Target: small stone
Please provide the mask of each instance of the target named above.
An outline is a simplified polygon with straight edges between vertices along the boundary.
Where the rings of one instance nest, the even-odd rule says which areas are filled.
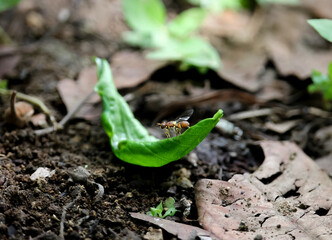
[[[255,240],[262,240],[263,238],[264,237],[260,234],[259,234],[255,236],[254,239]]]
[[[74,169],[66,171],[70,177],[71,177],[74,182],[83,182],[83,183],[87,181],[89,176],[91,175],[87,169],[81,166],[78,167]]]

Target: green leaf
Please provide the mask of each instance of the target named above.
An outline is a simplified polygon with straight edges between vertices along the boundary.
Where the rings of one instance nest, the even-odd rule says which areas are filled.
[[[328,76],[331,83],[332,81],[332,60],[329,64],[328,69]]]
[[[327,41],[332,42],[332,20],[326,19],[311,19],[307,21],[321,36],[327,40]]]
[[[152,216],[157,216],[162,218],[164,216],[162,215],[163,209],[162,202],[160,202],[160,204],[155,208],[151,207],[149,212],[146,214],[151,215],[149,214],[150,212]]]
[[[130,27],[134,30],[140,32],[149,33],[155,30],[164,26],[166,19],[166,11],[162,1],[158,0],[122,0],[123,8],[125,19]]]
[[[4,11],[17,5],[21,0],[1,0],[0,3],[0,11]]]
[[[174,205],[175,201],[174,198],[170,197],[166,199],[164,203],[164,207],[167,209],[163,216],[163,218],[167,217],[168,216],[174,216],[177,211]]]
[[[198,5],[203,8],[215,12],[217,12],[229,9],[232,10],[239,10],[247,7],[248,3],[248,1],[246,0],[188,0],[191,4]]]
[[[320,71],[313,70],[312,74],[312,78],[313,84],[310,84],[308,87],[308,92],[311,93],[318,92],[318,91],[322,92],[323,96],[325,100],[332,100],[332,78],[328,78],[330,77],[319,72]],[[332,67],[331,68],[332,63],[330,63],[329,68],[329,72]]]
[[[300,1],[298,0],[257,0],[258,4],[262,5],[273,4],[278,4],[295,5],[299,5],[300,3]]]
[[[114,153],[119,159],[132,164],[149,167],[159,167],[182,158],[192,150],[203,140],[219,121],[223,114],[221,109],[211,118],[205,119],[190,128],[182,134],[176,137],[161,140],[149,135],[147,131],[134,116],[125,100],[117,91],[112,79],[111,69],[107,61],[102,59],[96,58],[96,62],[98,71],[98,82],[94,89],[101,96],[103,104],[103,112],[101,118],[103,126],[110,139],[112,149]]]
[[[172,35],[178,38],[184,38],[189,36],[189,34],[198,29],[200,25],[201,25],[206,15],[206,11],[204,9],[200,8],[192,8],[190,9],[185,11],[180,14],[168,24],[168,29],[171,35]]]
[[[170,197],[166,199],[164,203],[164,205],[166,208],[170,208],[174,207],[175,200],[173,199],[175,198]]]
[[[168,38],[168,34],[165,28],[166,27],[161,28],[149,33],[147,32],[140,32],[134,31],[126,32],[123,34],[123,38],[125,42],[132,46],[140,47],[145,48],[154,48],[162,46],[167,44]]]
[[[8,81],[6,80],[0,80],[0,89],[7,89],[8,83]]]
[[[200,67],[207,67],[212,69],[216,71],[221,67],[221,63],[220,58],[218,52],[214,49],[212,45],[199,37],[191,38],[181,41],[176,39],[172,39],[169,44],[153,52],[148,54],[147,57],[151,59],[167,60],[174,61],[180,61],[187,65],[191,66]]]

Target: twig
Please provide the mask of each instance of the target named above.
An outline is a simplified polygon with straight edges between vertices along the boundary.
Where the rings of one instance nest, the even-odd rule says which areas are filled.
[[[74,109],[67,113],[67,115],[58,123],[56,127],[51,127],[34,131],[35,134],[40,136],[41,135],[42,135],[56,131],[60,129],[63,129],[64,125],[78,112],[87,100],[91,97],[94,92],[95,91],[91,91],[85,98],[80,101]]]
[[[95,201],[97,201],[101,199],[103,197],[104,193],[104,187],[100,184],[90,180],[87,180],[88,183],[97,185],[98,187],[98,192],[96,196],[95,197]]]
[[[64,224],[67,210],[72,207],[75,203],[81,196],[81,188],[79,188],[79,190],[78,194],[74,200],[66,205],[63,210],[61,218],[60,226],[59,237],[62,240],[66,239],[64,237]]]
[[[46,114],[49,118],[55,127],[57,124],[55,118],[51,113],[51,112],[43,102],[39,99],[35,97],[31,96],[18,92],[14,91],[16,92],[16,97],[21,100],[28,102],[37,106],[42,110],[42,112]],[[14,92],[13,90],[1,89],[0,90],[0,95],[10,96]]]

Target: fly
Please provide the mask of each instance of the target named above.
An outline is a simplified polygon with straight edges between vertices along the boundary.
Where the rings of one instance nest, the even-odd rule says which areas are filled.
[[[166,129],[165,134],[167,138],[171,137],[170,132],[172,130],[174,130],[176,135],[182,134],[181,133],[182,129],[188,128],[190,127],[190,123],[187,120],[190,118],[194,111],[193,109],[189,109],[179,116],[176,120],[172,121],[165,121],[161,123],[157,123],[157,127],[158,126],[162,129]]]

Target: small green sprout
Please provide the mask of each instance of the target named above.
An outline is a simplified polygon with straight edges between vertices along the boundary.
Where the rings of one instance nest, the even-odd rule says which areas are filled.
[[[312,79],[313,83],[308,86],[308,91],[309,93],[320,92],[324,95],[323,96],[325,102],[325,106],[328,110],[330,107],[329,101],[332,101],[332,63],[331,61],[328,67],[328,74],[323,74],[317,70],[313,70],[312,73]]]
[[[147,216],[148,215],[156,217],[164,218],[168,216],[174,216],[177,211],[180,211],[176,209],[174,205],[175,201],[174,198],[170,197],[164,202],[164,207],[161,201],[157,208],[151,207],[149,212],[147,212]],[[164,215],[163,213],[164,211]]]
[[[312,79],[313,83],[308,86],[308,91],[309,93],[318,92],[318,91],[322,92],[325,103],[325,108],[330,109],[331,107],[330,101],[332,101],[332,62],[330,62],[328,68],[328,74],[326,75],[316,70],[312,70]],[[330,42],[332,42],[332,20],[326,19],[311,19],[307,21],[323,38]]]

